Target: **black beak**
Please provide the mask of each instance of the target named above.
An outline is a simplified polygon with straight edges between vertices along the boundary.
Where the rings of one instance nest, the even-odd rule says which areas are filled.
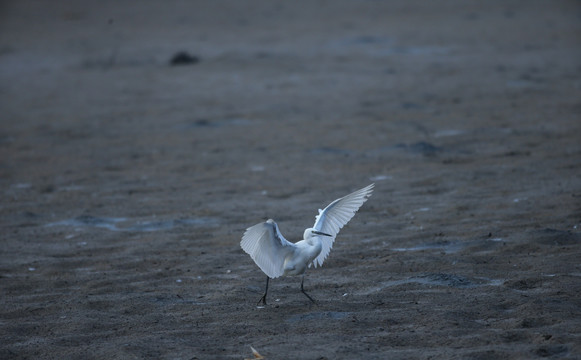
[[[313,231],[311,232],[318,235],[329,236],[327,237],[332,237],[332,235],[325,233],[317,231]]]

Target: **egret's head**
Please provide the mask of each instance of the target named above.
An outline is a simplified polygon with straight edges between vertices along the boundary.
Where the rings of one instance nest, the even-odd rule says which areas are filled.
[[[332,237],[332,235],[322,232],[319,231],[313,228],[309,228],[305,230],[303,238],[306,239],[307,239],[314,236],[323,236]]]

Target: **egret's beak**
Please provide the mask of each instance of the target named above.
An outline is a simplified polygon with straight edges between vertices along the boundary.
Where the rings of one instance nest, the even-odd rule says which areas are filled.
[[[329,236],[327,237],[332,237],[332,235],[325,233],[317,231],[313,231],[311,232],[318,235]]]

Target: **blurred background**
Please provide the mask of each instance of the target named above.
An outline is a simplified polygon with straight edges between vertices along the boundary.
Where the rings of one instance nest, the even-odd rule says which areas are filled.
[[[190,358],[194,355],[240,358],[252,343],[267,353],[320,358],[361,357],[369,351],[379,358],[432,355],[447,359],[456,345],[464,356],[510,357],[519,354],[575,355],[579,338],[577,301],[581,182],[579,176],[581,148],[581,7],[579,1],[224,1],[23,1],[0,2],[0,224],[4,230],[0,252],[0,285],[4,298],[0,357],[85,357]],[[263,274],[237,246],[244,229],[267,218],[275,218],[287,238],[295,241],[313,221],[318,207],[374,181],[376,192],[341,235],[325,267],[307,280],[311,295],[324,301],[322,310],[305,309],[293,281],[279,282],[272,291],[282,299],[279,312],[256,312],[253,306],[262,291]],[[450,295],[471,304],[471,311],[454,309]],[[460,334],[465,336],[460,345],[449,342]],[[259,327],[265,336],[246,330]],[[536,301],[523,301],[522,292]],[[481,339],[493,339],[494,347]]]

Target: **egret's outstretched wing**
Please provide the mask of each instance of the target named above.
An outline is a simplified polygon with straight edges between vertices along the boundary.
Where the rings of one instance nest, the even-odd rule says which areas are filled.
[[[319,209],[319,213],[316,218],[313,228],[324,233],[331,235],[331,237],[321,236],[322,246],[322,250],[312,263],[316,266],[321,266],[328,255],[331,249],[336,236],[342,227],[350,221],[361,206],[370,196],[373,190],[374,184],[371,184],[344,197],[337,199],[330,204],[323,210]]]
[[[240,244],[243,250],[251,256],[251,257],[264,273],[271,278],[275,278],[281,276],[284,272],[283,268],[285,257],[294,251],[295,245],[284,238],[280,232],[276,223],[271,218],[266,222],[257,224],[247,229],[243,236]]]

